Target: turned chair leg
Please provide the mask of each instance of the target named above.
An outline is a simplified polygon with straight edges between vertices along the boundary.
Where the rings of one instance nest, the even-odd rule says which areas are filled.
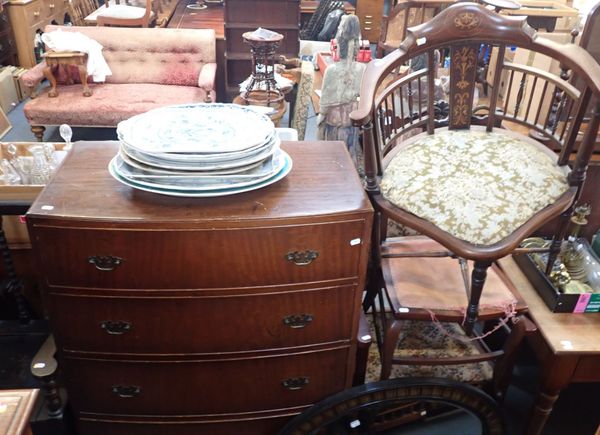
[[[487,261],[476,261],[472,274],[469,298],[465,322],[464,328],[467,335],[471,335],[478,316],[479,304],[483,288],[487,274],[487,269],[491,266],[491,262]]]
[[[381,213],[376,213],[374,219],[372,233],[372,239],[374,242],[371,247],[371,254],[368,274],[368,278],[366,292],[363,302],[363,311],[366,313],[369,309],[373,307],[376,296],[380,293],[383,285],[383,280],[381,268],[381,254],[380,250],[381,230],[381,222],[382,218]]]
[[[37,139],[38,142],[43,142],[43,138],[44,134],[46,128],[43,126],[33,126],[32,125],[31,130]]]
[[[383,345],[381,349],[381,371],[380,380],[385,380],[389,378],[391,374],[393,356],[397,345],[403,322],[395,319],[392,319],[384,332]]]

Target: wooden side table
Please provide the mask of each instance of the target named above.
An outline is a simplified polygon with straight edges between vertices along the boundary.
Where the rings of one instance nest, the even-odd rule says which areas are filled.
[[[52,67],[57,66],[57,67],[75,65],[78,69],[81,82],[83,86],[83,96],[88,97],[92,95],[92,92],[87,83],[87,54],[82,52],[59,52],[49,51],[44,56],[46,62],[46,66],[43,71],[45,76],[51,84],[52,88],[47,96],[53,98],[58,96],[56,79],[52,71]]]
[[[32,433],[29,423],[29,418],[33,410],[39,390],[35,389],[26,389],[22,390],[6,390],[0,391],[0,433],[7,435],[31,435]]]
[[[529,308],[529,313],[538,328],[538,332],[528,339],[539,361],[541,368],[541,376],[539,389],[526,431],[526,435],[540,435],[556,401],[562,389],[575,382],[600,382],[600,318],[597,314],[552,313],[548,307],[511,257],[505,257],[498,262],[517,289]]]

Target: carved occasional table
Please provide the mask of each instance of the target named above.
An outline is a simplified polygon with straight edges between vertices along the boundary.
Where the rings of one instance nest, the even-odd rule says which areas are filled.
[[[511,257],[506,257],[499,262],[506,274],[513,283],[528,306],[530,315],[538,327],[538,332],[531,338],[530,342],[541,365],[541,375],[539,391],[526,432],[527,435],[540,435],[543,428],[562,389],[574,382],[600,382],[600,317],[597,313],[579,314],[551,312],[548,307]]]
[[[179,198],[138,191],[117,182],[107,172],[108,161],[118,152],[117,142],[77,142],[63,164],[31,208],[26,219],[45,286],[44,291],[69,398],[82,434],[167,434],[171,435],[274,434],[288,419],[317,401],[351,386],[354,370],[361,300],[369,250],[372,210],[343,142],[284,142],[281,147],[293,157],[293,170],[284,179],[265,188],[231,196],[211,198]]]
[[[68,67],[72,65],[77,67],[79,75],[83,88],[83,96],[88,97],[92,95],[92,92],[88,85],[87,80],[88,75],[86,63],[88,58],[86,53],[73,51],[61,52],[50,51],[44,54],[46,65],[43,71],[44,75],[50,82],[52,88],[47,95],[52,98],[57,97],[58,93],[56,89],[57,85],[56,79],[52,71],[52,67],[67,67],[67,76],[70,80],[68,73]]]

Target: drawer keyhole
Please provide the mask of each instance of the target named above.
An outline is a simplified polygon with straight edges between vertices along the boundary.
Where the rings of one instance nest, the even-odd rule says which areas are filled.
[[[313,261],[317,259],[319,255],[318,251],[308,250],[304,251],[296,251],[287,253],[285,257],[287,260],[299,266],[303,266],[311,264]]]
[[[127,385],[116,385],[112,387],[112,393],[122,398],[132,398],[137,396],[141,393],[141,389],[139,386]]]
[[[299,390],[309,384],[309,378],[307,377],[297,377],[293,378],[289,378],[282,381],[282,384],[286,389],[291,390]]]
[[[131,330],[132,326],[132,323],[127,321],[102,321],[100,325],[101,329],[105,330],[109,335],[122,335],[127,332]]]
[[[312,322],[314,318],[312,314],[300,314],[296,315],[290,315],[283,318],[282,320],[285,325],[293,329],[297,329],[306,327],[308,325]]]
[[[88,259],[88,263],[93,264],[98,270],[103,271],[112,271],[124,261],[122,258],[114,256],[89,256]]]

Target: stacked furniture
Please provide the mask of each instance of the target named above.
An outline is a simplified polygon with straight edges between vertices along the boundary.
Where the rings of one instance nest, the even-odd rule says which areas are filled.
[[[277,53],[289,57],[297,57],[299,50],[300,0],[226,0],[224,12],[226,72],[226,93],[229,98],[239,94],[239,84],[245,80],[250,74],[252,69],[252,59],[249,45],[245,44],[242,37],[243,33],[253,31],[260,27],[282,34],[284,37]]]
[[[64,24],[68,14],[69,0],[12,0],[7,5],[8,13],[14,33],[19,63],[20,67],[31,68],[41,59],[37,59],[34,52],[35,46],[36,35],[41,34],[46,26],[50,24]]]
[[[288,419],[314,403],[351,386],[354,373],[361,300],[368,257],[372,209],[342,142],[289,142],[281,145],[295,163],[292,172],[284,179],[266,188],[222,198],[174,198],[135,190],[112,179],[106,167],[118,150],[118,142],[76,142],[65,162],[30,209],[27,220],[44,285],[44,292],[68,395],[82,434],[274,434]]]

